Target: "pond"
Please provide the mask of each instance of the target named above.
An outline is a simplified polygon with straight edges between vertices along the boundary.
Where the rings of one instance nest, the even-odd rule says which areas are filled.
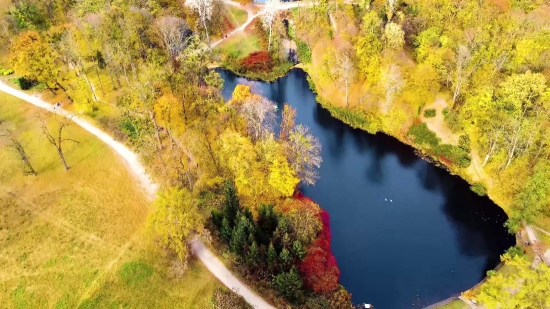
[[[228,99],[237,84],[250,84],[253,91],[276,102],[280,112],[285,101],[297,110],[296,122],[309,126],[312,133],[321,141],[323,162],[319,172],[320,178],[314,186],[303,187],[303,193],[315,201],[331,215],[332,249],[341,270],[341,283],[352,295],[354,303],[371,303],[381,309],[421,308],[460,293],[480,282],[488,271],[498,265],[500,255],[515,243],[514,237],[507,232],[503,225],[507,218],[504,211],[487,198],[475,195],[465,181],[417,157],[412,148],[385,134],[373,135],[351,128],[332,116],[315,101],[315,96],[309,88],[304,70],[294,69],[286,76],[273,83],[250,81],[223,70],[219,71],[224,79],[223,95]]]

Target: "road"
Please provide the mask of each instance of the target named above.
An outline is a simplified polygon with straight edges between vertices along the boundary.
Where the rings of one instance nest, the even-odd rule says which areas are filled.
[[[48,111],[70,119],[89,132],[107,144],[126,161],[131,171],[136,177],[151,199],[155,197],[158,189],[158,185],[154,183],[141,163],[137,155],[128,148],[119,142],[115,141],[112,137],[89,122],[79,117],[60,108],[54,108],[54,106],[44,101],[37,95],[30,95],[11,87],[0,81],[0,91],[4,92]],[[192,250],[201,261],[209,270],[215,276],[227,287],[243,297],[249,304],[255,308],[266,309],[275,309],[270,304],[257,295],[231,273],[206,247],[200,240],[194,240],[191,244]]]

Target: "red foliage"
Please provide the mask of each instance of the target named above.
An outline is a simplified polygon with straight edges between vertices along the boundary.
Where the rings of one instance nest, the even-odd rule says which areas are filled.
[[[442,155],[440,155],[438,156],[440,161],[449,166],[453,165],[451,160],[446,157]]]
[[[266,51],[257,51],[250,54],[246,57],[242,59],[240,64],[242,69],[248,72],[268,72],[273,68],[273,63],[270,54]]]
[[[227,16],[224,15],[223,17],[224,29],[225,31],[230,32],[234,29],[234,27],[232,23],[230,21]]]
[[[327,295],[336,290],[338,287],[340,272],[335,258],[332,253],[330,248],[331,234],[329,222],[330,220],[328,213],[322,209],[320,215],[323,222],[323,228],[318,237],[309,247],[306,254],[306,257],[300,266],[300,270],[303,276],[306,287],[313,289],[315,292]]]

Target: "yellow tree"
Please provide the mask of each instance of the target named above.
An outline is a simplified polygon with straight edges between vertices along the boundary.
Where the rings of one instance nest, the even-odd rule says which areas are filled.
[[[60,83],[62,72],[62,61],[60,61],[58,54],[54,51],[48,43],[43,41],[39,34],[34,31],[28,31],[20,34],[14,39],[10,48],[10,62],[16,72],[20,75],[25,77],[42,83],[55,95],[55,88],[60,88],[64,91],[66,90]]]
[[[174,251],[180,260],[186,261],[188,257],[188,242],[195,236],[205,236],[206,232],[204,228],[204,219],[199,210],[197,201],[190,192],[184,189],[170,188],[160,193],[155,203],[156,211],[152,216],[150,220],[149,225],[157,234],[162,245]]]
[[[531,263],[527,260],[517,255],[513,257],[507,254],[502,256],[502,261],[513,270],[505,273],[500,272],[490,275],[486,283],[482,285],[481,292],[476,298],[489,309],[499,308],[504,309],[537,308],[550,308],[550,267],[541,262],[536,267],[531,267]]]

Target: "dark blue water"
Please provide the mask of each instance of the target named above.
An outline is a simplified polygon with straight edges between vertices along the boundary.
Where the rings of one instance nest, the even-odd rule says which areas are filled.
[[[297,110],[296,122],[309,126],[312,132],[321,141],[323,162],[319,172],[320,178],[315,186],[303,188],[304,194],[314,200],[330,213],[333,239],[332,248],[341,270],[341,283],[352,293],[354,303],[372,303],[379,309],[421,308],[464,291],[481,281],[487,270],[494,268],[499,262],[499,255],[514,244],[514,238],[507,233],[503,225],[507,218],[504,212],[488,198],[481,198],[471,192],[466,182],[418,158],[410,147],[391,137],[381,134],[373,135],[353,129],[334,118],[318,104],[308,86],[305,73],[296,69],[274,83],[252,82],[225,71],[220,71],[225,81],[223,94],[228,99],[237,83],[251,85],[253,91],[275,101],[281,110],[285,101]]]

